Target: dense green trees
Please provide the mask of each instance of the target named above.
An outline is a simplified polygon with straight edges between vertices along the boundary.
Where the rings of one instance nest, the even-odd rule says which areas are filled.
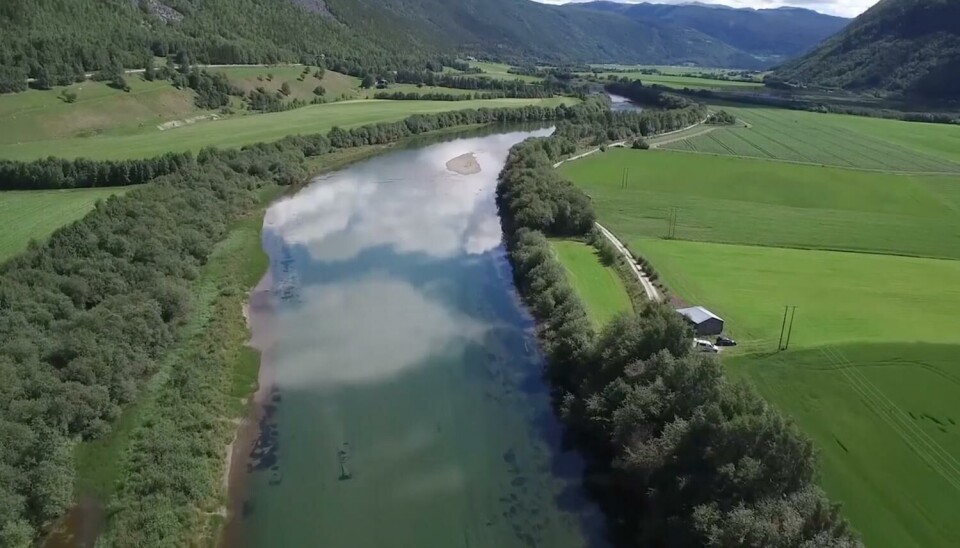
[[[406,40],[395,44],[381,36],[365,36],[321,14],[307,12],[295,3],[269,0],[164,0],[165,9],[157,9],[157,3],[144,2],[146,10],[130,0],[77,0],[65,3],[57,0],[11,0],[0,4],[0,28],[4,29],[0,50],[0,93],[25,90],[27,77],[36,78],[34,85],[43,89],[82,80],[86,72],[96,72],[109,67],[142,68],[149,66],[154,56],[172,58],[179,64],[238,64],[298,62],[329,67],[356,76],[362,71],[384,73],[399,69],[421,70],[453,62],[452,58],[434,49],[426,50]]]
[[[224,235],[229,219],[251,204],[253,190],[261,183],[249,176],[230,173],[221,166],[192,166],[123,197],[101,202],[89,216],[54,233],[46,244],[38,246],[0,266],[0,378],[4,379],[0,401],[0,436],[4,441],[0,455],[0,474],[18,479],[0,484],[0,537],[8,546],[29,546],[35,530],[58,516],[71,501],[73,481],[70,447],[73,438],[93,438],[103,433],[116,418],[122,406],[134,400],[141,384],[155,369],[157,359],[173,340],[178,325],[184,321],[189,308],[188,284],[216,242]]]
[[[691,352],[692,330],[669,305],[648,302],[635,314],[617,317],[598,334],[592,328],[581,303],[551,251],[545,236],[586,236],[594,219],[588,198],[550,169],[555,160],[573,151],[573,137],[596,133],[595,122],[586,117],[560,126],[552,138],[529,140],[514,147],[500,176],[497,196],[507,248],[518,290],[539,323],[539,333],[548,360],[547,371],[561,415],[590,461],[587,482],[607,513],[617,544],[629,546],[804,546],[859,547],[859,541],[816,485],[817,462],[812,442],[745,385],[727,383],[716,357]],[[628,115],[641,119],[648,113]]]
[[[53,157],[29,162],[0,160],[0,191],[8,190],[59,189],[134,185],[147,182],[157,177],[179,171],[193,164],[193,156],[188,153],[169,153],[152,159],[116,161],[93,161],[84,159],[68,160]]]
[[[721,109],[709,115],[706,120],[706,123],[712,125],[732,125],[736,123],[736,117],[726,111]]]
[[[680,95],[664,91],[664,89],[657,87],[644,86],[640,80],[630,80],[626,77],[619,79],[613,79],[604,86],[607,92],[625,97],[638,104],[652,106],[664,109],[678,109],[693,106],[695,102]]]

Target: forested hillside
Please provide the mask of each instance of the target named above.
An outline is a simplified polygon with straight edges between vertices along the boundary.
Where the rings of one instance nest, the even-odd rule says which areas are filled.
[[[151,56],[180,56],[197,63],[238,64],[316,61],[321,55],[334,62],[369,68],[409,66],[412,59],[423,59],[425,54],[406,41],[392,48],[381,38],[378,46],[318,10],[323,3],[285,0],[153,0],[6,0],[0,4],[0,83],[49,76],[54,83],[67,84],[83,75],[118,63],[127,68],[143,67]]]
[[[747,54],[774,59],[794,57],[805,53],[846,26],[850,21],[844,18],[827,15],[801,8],[753,9],[736,9],[724,6],[693,4],[672,5],[666,4],[626,4],[604,1],[582,4],[586,8],[618,13],[640,22],[672,25],[695,30],[742,51]]]
[[[374,40],[390,43],[400,41],[407,37],[418,46],[518,61],[571,62],[693,63],[710,66],[749,68],[758,65],[758,60],[696,30],[651,22],[638,22],[618,14],[604,13],[572,6],[550,6],[526,0],[330,0],[326,3],[339,20]]]
[[[844,31],[828,40],[807,56],[786,64],[773,75],[776,79],[803,85],[818,85],[857,90],[881,90],[912,97],[935,100],[956,99],[960,93],[960,0],[883,0],[859,17]]]
[[[752,68],[758,60],[696,30],[647,22],[638,22],[617,14],[544,5],[525,0],[207,0],[9,0],[0,4],[0,45],[0,91],[20,90],[28,77],[65,85],[82,78],[83,74],[119,65],[128,68],[144,67],[150,58],[173,56],[179,61],[210,64],[239,64],[293,62],[316,63],[322,56],[328,66],[347,71],[434,67],[447,55],[464,54],[527,62],[576,62],[695,63],[704,65]]]

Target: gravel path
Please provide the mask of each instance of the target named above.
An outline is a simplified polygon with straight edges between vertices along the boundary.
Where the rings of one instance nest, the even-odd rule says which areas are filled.
[[[646,274],[637,263],[630,252],[616,236],[602,225],[596,222],[596,226],[600,231],[615,247],[627,260],[628,263],[640,282],[648,298],[654,302],[658,302],[662,300],[662,296]]]

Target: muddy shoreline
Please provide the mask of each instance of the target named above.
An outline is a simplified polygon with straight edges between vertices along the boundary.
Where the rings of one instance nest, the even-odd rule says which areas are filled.
[[[221,547],[243,546],[242,520],[245,512],[249,470],[248,461],[260,435],[260,424],[265,415],[265,405],[270,401],[273,384],[273,372],[271,356],[271,338],[266,330],[268,326],[264,320],[272,311],[272,277],[269,269],[252,291],[243,307],[243,313],[250,336],[248,345],[261,353],[256,390],[252,393],[248,402],[248,410],[238,423],[232,443],[227,446],[226,465],[223,481],[227,498],[226,507],[226,521],[217,544]]]

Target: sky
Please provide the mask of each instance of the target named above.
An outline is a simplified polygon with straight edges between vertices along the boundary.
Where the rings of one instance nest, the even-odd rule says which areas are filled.
[[[855,17],[873,5],[878,0],[698,0],[702,3],[725,5],[740,8],[773,8],[785,6],[801,7],[829,14],[847,17]],[[690,3],[690,0],[645,0],[653,3],[666,3],[673,4]],[[572,0],[535,0],[543,3],[554,4],[563,4]],[[644,0],[613,0],[626,3],[638,3]]]

